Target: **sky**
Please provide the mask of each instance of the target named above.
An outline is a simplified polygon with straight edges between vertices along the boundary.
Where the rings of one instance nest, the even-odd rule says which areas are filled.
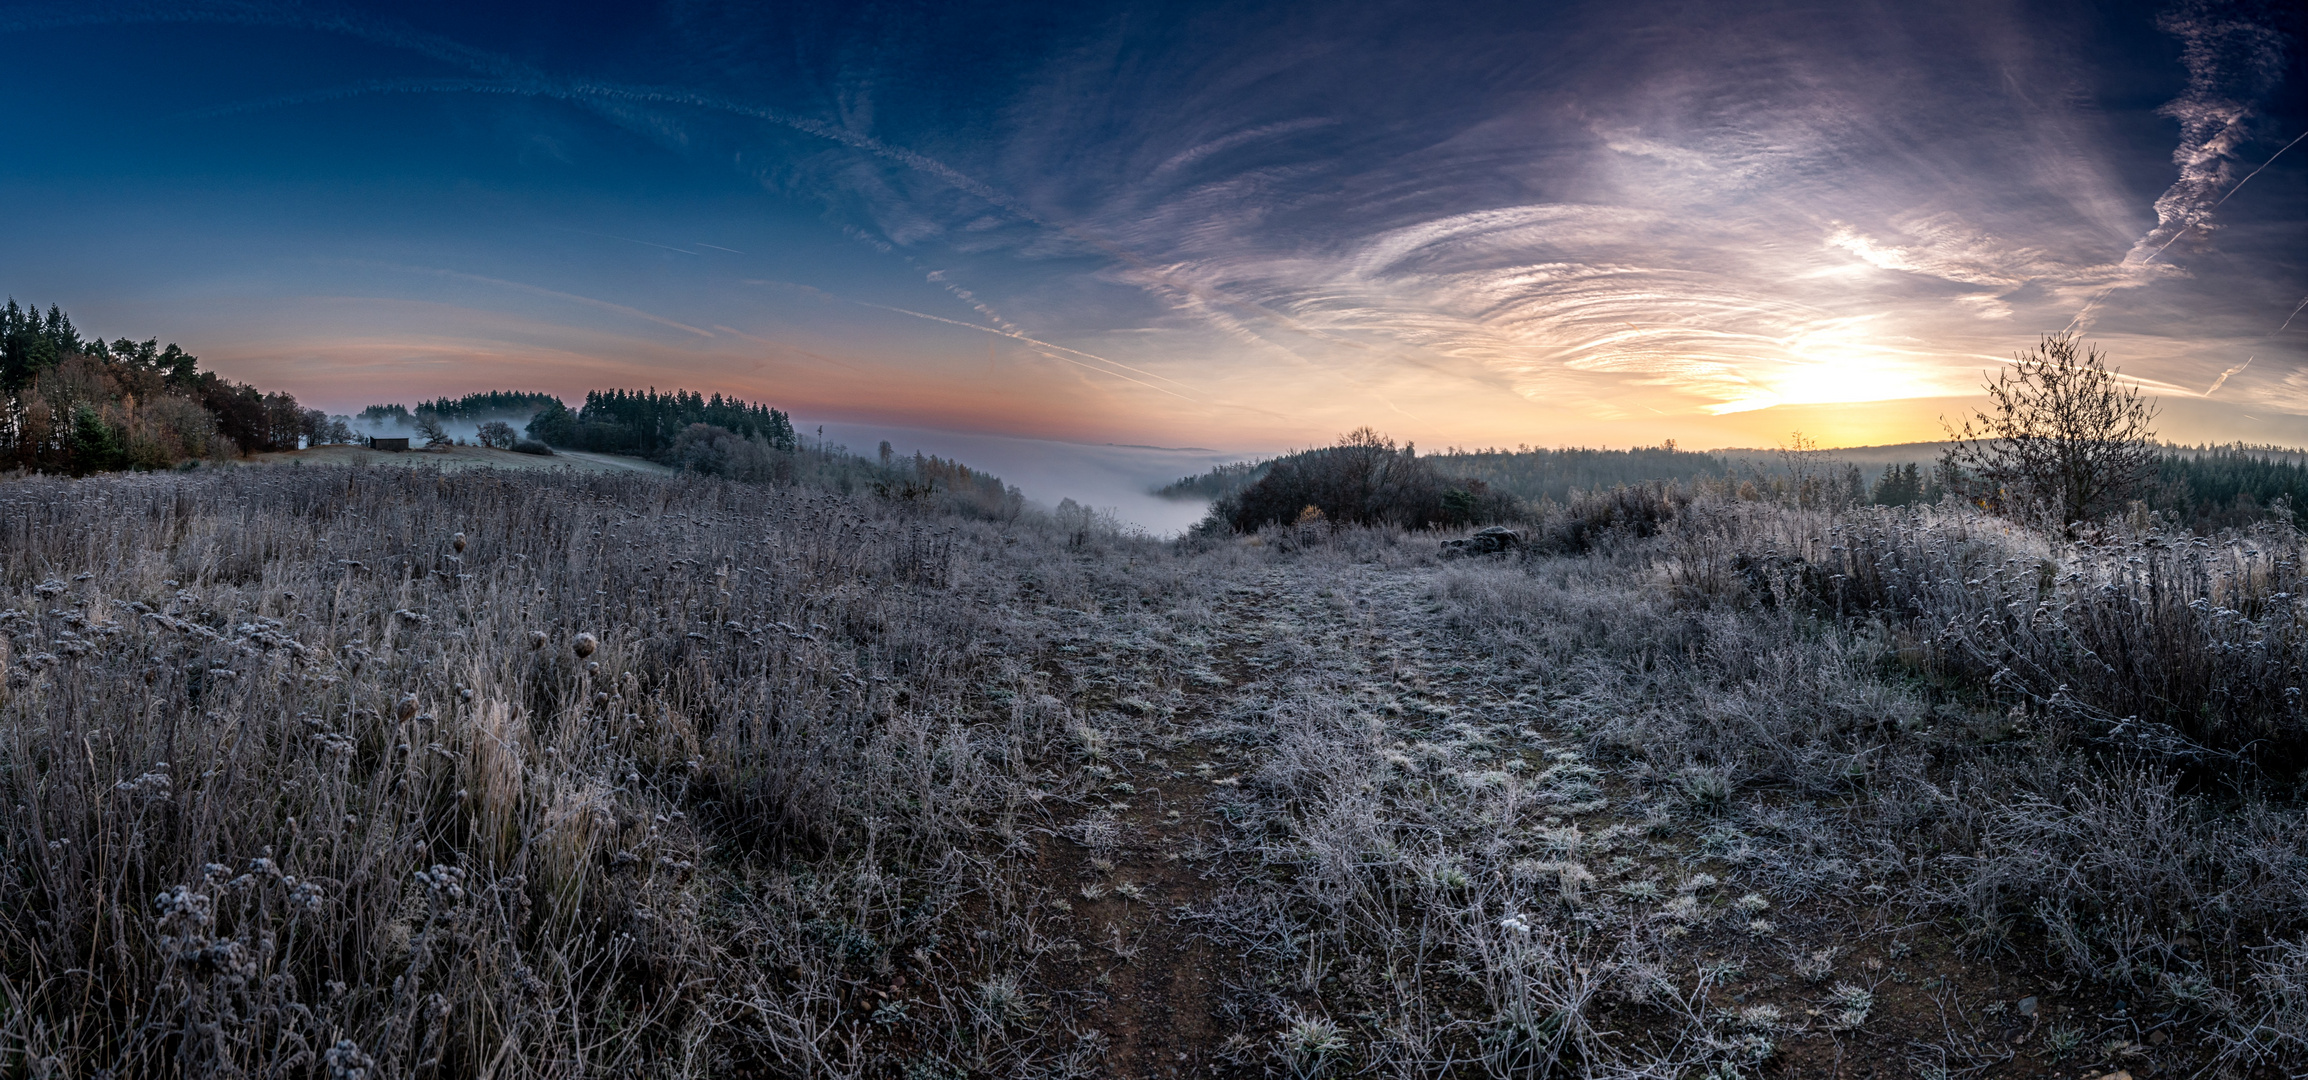
[[[0,103],[12,148],[0,157],[0,292],[67,309],[86,332],[181,342],[211,368],[335,412],[490,389],[688,388],[764,401],[858,441],[902,431],[933,452],[1070,456],[1059,472],[1144,446],[1131,474],[1322,442],[1364,424],[1419,445],[1771,446],[1798,430],[1828,446],[1930,440],[1974,402],[1982,376],[2049,332],[2076,331],[2161,402],[2161,433],[2180,442],[2308,443],[2308,145],[2308,19],[2292,4],[1742,2],[1117,4],[398,3],[0,3]]]

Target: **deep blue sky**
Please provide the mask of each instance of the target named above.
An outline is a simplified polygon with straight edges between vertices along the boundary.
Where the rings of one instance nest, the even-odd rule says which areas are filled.
[[[814,418],[1102,441],[1244,447],[1305,443],[1365,422],[1426,443],[1757,443],[1798,427],[1835,444],[1931,437],[1996,359],[2073,324],[2164,399],[2169,436],[2308,443],[2308,314],[2276,332],[2308,292],[2308,144],[2237,185],[2308,128],[2301,17],[2288,5],[1612,3],[1583,4],[967,5],[86,3],[0,6],[0,114],[8,117],[0,196],[9,209],[0,291],[68,308],[88,331],[179,340],[216,368],[335,410],[482,389],[674,384],[768,400]]]

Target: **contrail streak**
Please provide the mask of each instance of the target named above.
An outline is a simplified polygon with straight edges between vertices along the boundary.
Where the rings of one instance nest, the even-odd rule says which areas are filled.
[[[2308,130],[2304,132],[2280,149],[2259,167],[2248,174],[2212,205],[2215,210],[2243,186],[2272,164],[2281,155],[2308,137]]]
[[[2203,396],[2208,399],[2233,375],[2240,373],[2248,368],[2254,357],[2248,356],[2244,363],[2228,369],[2222,372],[2205,392]]]
[[[2308,297],[2304,297],[2300,305],[2297,305],[2293,311],[2281,325],[2271,335],[2282,333],[2303,309],[2308,309]]]
[[[602,238],[618,240],[625,242],[695,256],[699,253],[684,248],[621,236],[565,227],[556,227],[561,231]]]
[[[1091,354],[1041,341],[1021,334],[896,307],[859,301],[848,301],[859,306],[888,311],[926,320],[947,324],[1022,342],[1036,347],[1042,355],[1152,389],[1188,401],[1196,400],[1160,386],[1088,364],[1056,352],[1070,353],[1192,389],[1185,384],[1158,374]]]
[[[2263,171],[2285,152],[2308,137],[2308,130],[2280,149],[2261,165],[2235,184],[2205,211],[2207,215],[2222,204],[2246,183]],[[2174,243],[2193,229],[2201,225],[2200,220],[2183,223],[2165,242],[2135,265],[2144,266],[2157,258]],[[2084,318],[2121,285],[2110,285],[2088,301],[2062,332],[2073,332]],[[2297,315],[2299,308],[2292,314]]]
[[[2273,87],[2267,75],[2245,89],[2236,82],[2256,70],[2270,70],[2282,57],[2282,36],[2241,16],[2223,16],[2201,8],[2176,7],[2157,19],[2160,30],[2180,41],[2187,80],[2182,92],[2157,111],[2180,122],[2180,142],[2173,155],[2180,174],[2154,205],[2158,222],[2138,240],[2119,266],[2144,269],[2190,231],[2206,225],[2215,210],[2308,133],[2294,139],[2212,202],[2204,201],[2221,177],[2258,98]],[[2126,284],[2119,278],[2085,303],[2062,333],[2074,333],[2103,300]],[[2137,258],[2141,246],[2166,227],[2172,234],[2152,252]]]
[[[363,261],[357,264],[495,286],[547,298],[569,302],[643,320],[711,339],[717,336],[711,331],[660,316],[629,306],[513,281],[445,269],[370,262]]]
[[[1195,301],[1183,307],[1204,307],[1203,317],[1224,316],[1221,308],[1239,308],[1281,328],[1348,352],[1366,352],[1370,346],[1351,337],[1329,332],[1267,305],[1184,276],[1086,228],[1048,218],[1025,203],[938,160],[823,121],[677,88],[628,86],[596,81],[558,79],[533,66],[444,37],[369,17],[337,13],[320,13],[244,0],[213,0],[194,4],[54,5],[0,17],[0,32],[91,24],[188,23],[289,27],[343,35],[410,51],[490,77],[493,81],[449,79],[385,81],[279,99],[259,105],[227,106],[193,115],[225,115],[251,109],[375,93],[450,92],[510,94],[554,98],[598,107],[605,101],[687,106],[761,120],[824,139],[929,175],[1030,224],[1069,237],[1131,268],[1147,280],[1138,286],[1159,294],[1166,290]],[[1361,382],[1333,369],[1330,374],[1359,387]],[[1301,126],[1288,124],[1261,130],[1269,133]]]
[[[466,79],[420,79],[384,80],[201,110],[186,114],[194,117],[219,116],[375,94],[402,93],[471,93],[541,97],[584,103],[607,99],[702,108],[771,122],[848,146],[931,175],[1029,223],[1079,240],[1124,264],[1208,303],[1247,307],[1287,329],[1332,344],[1358,350],[1366,348],[1362,343],[1319,331],[1268,307],[1223,294],[1192,281],[1182,281],[1116,244],[1063,223],[1050,221],[1012,198],[932,158],[811,119],[690,92],[658,88],[631,88],[599,83],[556,84],[538,77],[519,82]]]

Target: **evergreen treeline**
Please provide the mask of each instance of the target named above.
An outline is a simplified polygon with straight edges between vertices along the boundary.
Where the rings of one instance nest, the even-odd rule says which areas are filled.
[[[265,392],[198,369],[198,359],[172,343],[162,348],[156,340],[84,338],[61,308],[53,305],[44,314],[11,298],[0,309],[0,463],[23,469],[81,474],[107,470],[169,467],[185,461],[292,448],[329,431],[329,417],[317,410],[302,409],[290,394]]]
[[[513,416],[530,417],[548,408],[563,404],[553,395],[540,392],[490,391],[470,394],[454,399],[444,397],[418,404],[414,411],[420,414],[429,413],[443,420],[470,421]]]
[[[716,425],[695,422],[681,431],[661,460],[687,471],[751,482],[804,485],[853,493],[868,491],[909,504],[938,506],[970,516],[998,520],[1014,519],[1025,508],[1023,494],[990,473],[974,470],[960,462],[917,453],[910,458],[895,456],[885,441],[877,460],[848,452],[847,448],[817,440],[805,446],[797,438],[781,449],[763,435],[743,435]]]
[[[99,338],[84,341],[66,313],[53,304],[44,317],[36,307],[24,308],[11,297],[0,310],[0,390],[15,392],[31,384],[40,372],[56,367],[73,355],[88,355],[104,361],[117,361],[139,370],[154,371],[183,383],[194,379],[197,360],[172,343],[162,349],[155,338],[139,343],[123,337],[110,344]]]
[[[1176,499],[1198,498],[1216,500],[1246,488],[1264,476],[1274,462],[1270,460],[1222,464],[1202,474],[1184,477],[1157,490],[1155,494],[1162,497]]]
[[[1492,489],[1533,503],[1543,500],[1566,501],[1572,491],[1597,491],[1654,481],[1716,477],[1726,474],[1726,464],[1712,455],[1677,449],[1671,440],[1660,446],[1613,450],[1581,448],[1545,449],[1522,447],[1515,449],[1449,450],[1427,458],[1437,469],[1451,475],[1484,482]]]
[[[2237,526],[2272,517],[2302,524],[2301,510],[2308,507],[2308,466],[2296,459],[2299,452],[2238,446],[2162,456],[2146,499],[2152,508],[2176,514],[2182,521],[2202,529]]]
[[[664,456],[691,425],[701,424],[727,431],[745,440],[758,440],[771,449],[790,452],[797,447],[797,437],[789,417],[779,410],[715,394],[710,397],[680,390],[662,395],[653,389],[646,391],[613,390],[588,392],[584,405],[574,412],[555,399],[527,423],[528,435],[553,447],[656,458]]]
[[[1385,498],[1383,514],[1350,508],[1359,500],[1318,493],[1336,485],[1309,480],[1338,473],[1336,458],[1355,452],[1374,457],[1347,472],[1378,477],[1389,463],[1412,460],[1408,448],[1393,456],[1335,446],[1261,461],[1230,464],[1167,485],[1156,493],[1172,498],[1209,497],[1218,518],[1235,528],[1253,529],[1270,522],[1285,522],[1311,504],[1332,520],[1377,519],[1449,523],[1505,518],[1545,502],[1570,503],[1575,492],[1601,493],[1661,481],[1695,482],[1746,498],[1782,500],[1807,507],[1934,505],[1955,487],[1945,464],[1892,463],[1873,475],[1820,449],[1787,454],[1771,465],[1740,467],[1708,454],[1680,451],[1670,444],[1627,450],[1564,449],[1457,450],[1417,457],[1422,492],[1432,486],[1451,503]],[[2139,496],[2146,505],[2191,528],[2209,531],[2273,519],[2308,526],[2308,456],[2296,449],[2238,446],[2177,448],[2162,456]]]
[[[1868,490],[1868,502],[1873,505],[1902,507],[1937,502],[1944,492],[1942,469],[1927,473],[1916,462],[1902,465],[1887,465],[1880,476]]]
[[[2274,518],[2297,524],[2308,524],[2301,511],[2308,506],[2308,464],[2297,449],[2241,445],[2189,448],[2163,454],[2139,495],[2150,509],[2163,512],[2189,527],[2200,530],[2236,527]],[[1917,463],[1887,466],[1868,489],[1867,502],[1874,505],[1897,506],[1937,503],[1949,486],[1945,464],[1928,469]]]

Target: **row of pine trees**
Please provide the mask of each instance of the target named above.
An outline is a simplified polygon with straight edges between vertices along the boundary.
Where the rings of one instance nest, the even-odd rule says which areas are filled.
[[[788,415],[776,409],[716,394],[709,397],[682,390],[661,394],[653,389],[646,391],[611,390],[589,392],[581,409],[573,412],[557,400],[545,405],[528,424],[528,435],[553,447],[658,458],[670,451],[685,430],[700,424],[724,430],[746,440],[757,440],[773,450],[792,452],[797,446],[797,435]]]

